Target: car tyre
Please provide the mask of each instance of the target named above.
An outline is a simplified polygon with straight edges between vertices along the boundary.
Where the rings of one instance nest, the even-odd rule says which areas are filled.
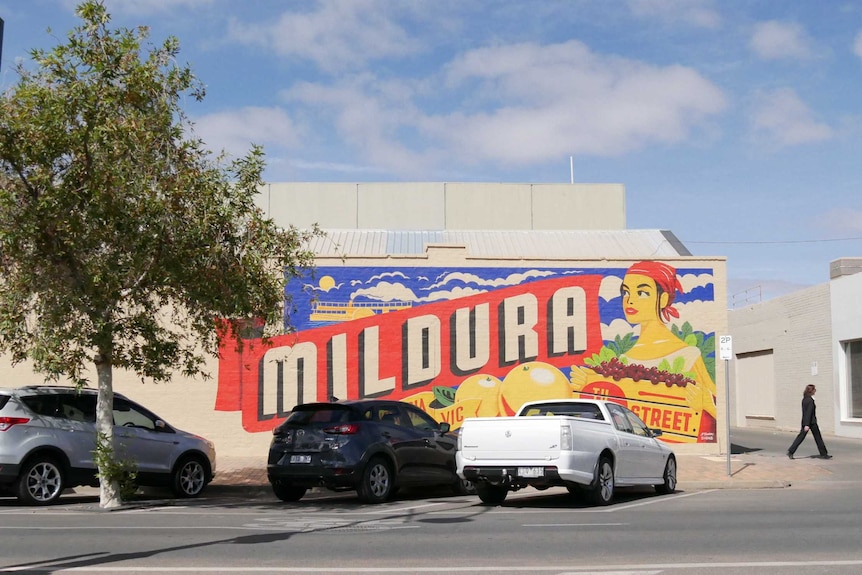
[[[677,485],[677,463],[674,456],[670,455],[666,463],[666,464],[663,476],[663,483],[655,486],[657,493],[662,494],[670,494],[675,492]]]
[[[472,495],[476,494],[476,487],[472,481],[465,479],[457,478],[452,487],[453,490],[456,495]]]
[[[477,495],[484,505],[498,505],[503,503],[507,496],[508,490],[505,486],[489,484],[485,482],[477,482],[475,485]]]
[[[55,459],[45,456],[39,456],[29,461],[22,467],[18,482],[17,498],[23,503],[29,505],[47,505],[56,503],[64,489],[65,481],[62,469]]]
[[[207,484],[207,468],[201,459],[197,457],[186,457],[179,462],[176,466],[173,475],[171,487],[175,496],[183,498],[193,498],[198,496],[203,491]]]
[[[271,486],[276,497],[280,500],[286,502],[294,502],[299,500],[304,496],[307,491],[307,488],[287,485],[282,485],[274,482]]]
[[[357,490],[359,498],[365,502],[375,504],[384,502],[390,498],[394,485],[394,477],[391,466],[386,460],[381,457],[374,457],[368,463],[363,470],[361,478]]]
[[[590,493],[591,502],[597,505],[604,506],[610,504],[613,499],[615,484],[613,463],[609,457],[604,455],[599,458],[596,473],[596,477]]]

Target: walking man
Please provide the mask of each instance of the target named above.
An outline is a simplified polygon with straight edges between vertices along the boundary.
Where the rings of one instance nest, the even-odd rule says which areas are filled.
[[[817,421],[816,414],[816,405],[814,399],[816,388],[813,384],[809,384],[805,388],[802,401],[802,413],[801,430],[786,453],[790,459],[794,459],[794,455],[797,449],[805,438],[809,430],[811,431],[818,449],[820,459],[831,459],[832,457],[828,452],[821,435]]]

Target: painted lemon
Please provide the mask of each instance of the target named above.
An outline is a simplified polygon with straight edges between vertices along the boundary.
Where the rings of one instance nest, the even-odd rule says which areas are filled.
[[[476,412],[476,416],[481,417],[495,417],[499,415],[498,400],[500,390],[502,382],[497,378],[493,376],[484,374],[478,374],[465,379],[458,387],[455,394],[455,403],[467,399],[476,399],[480,400],[479,406]]]
[[[529,401],[553,399],[573,398],[572,388],[568,380],[557,367],[543,362],[528,362],[517,366],[508,373],[501,384],[499,399],[499,415],[513,415],[525,403]]]

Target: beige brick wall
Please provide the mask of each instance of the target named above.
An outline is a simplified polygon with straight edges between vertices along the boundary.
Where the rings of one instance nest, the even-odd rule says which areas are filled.
[[[733,353],[740,354],[772,350],[775,370],[775,429],[797,430],[800,422],[802,392],[807,384],[817,385],[818,422],[824,433],[833,433],[835,428],[833,401],[834,396],[829,284],[825,283],[755,305],[728,312],[728,331],[733,337]],[[744,385],[758,385],[757,381],[737,381],[735,366],[731,365],[731,399],[741,397],[737,390]],[[758,406],[735,405],[736,409],[744,413],[757,413]],[[739,418],[733,417],[741,425]]]

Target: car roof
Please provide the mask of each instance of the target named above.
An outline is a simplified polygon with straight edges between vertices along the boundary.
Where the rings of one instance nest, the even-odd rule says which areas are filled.
[[[75,386],[63,385],[55,385],[36,384],[14,387],[6,387],[0,388],[0,392],[6,393],[12,395],[19,395],[23,393],[31,393],[48,395],[52,394],[68,392],[75,392],[88,395],[97,395],[99,390],[85,387],[76,388]],[[122,393],[114,392],[114,397],[120,397],[124,399],[128,399]]]
[[[409,403],[397,400],[381,399],[353,399],[349,400],[341,400],[326,402],[310,402],[302,404],[299,404],[295,407],[324,407],[328,406],[341,407],[352,407],[361,408],[365,406],[376,405],[413,405]]]

